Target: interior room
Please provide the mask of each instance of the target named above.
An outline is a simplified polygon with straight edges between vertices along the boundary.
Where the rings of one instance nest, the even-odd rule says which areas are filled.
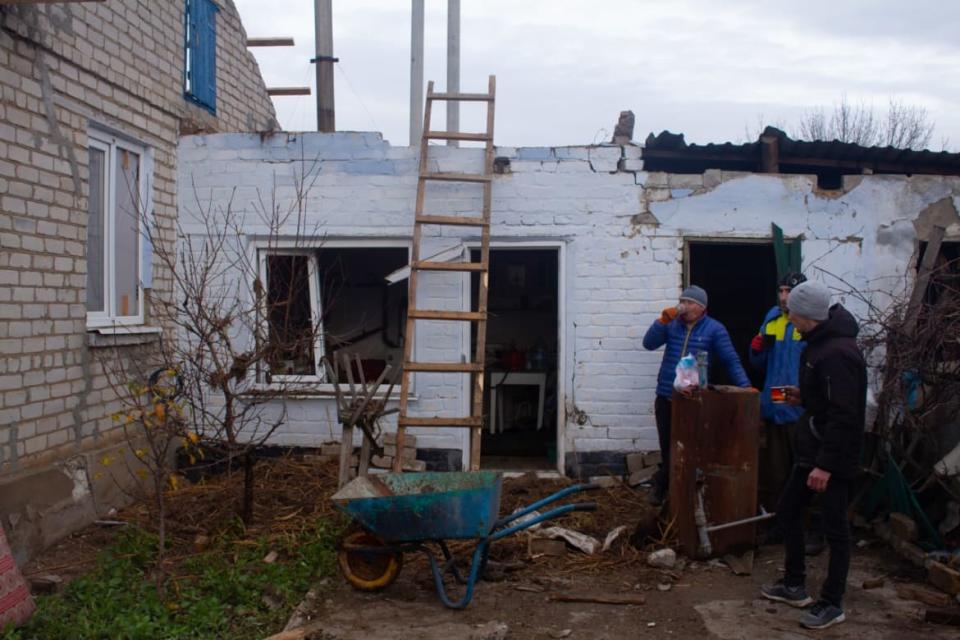
[[[513,470],[552,469],[556,466],[559,290],[559,250],[555,248],[491,248],[486,356],[484,413],[485,421],[482,443],[481,467]],[[472,281],[472,305],[476,310],[479,279],[475,274]],[[479,260],[479,252],[475,251],[472,259]],[[475,346],[475,334],[470,343]]]

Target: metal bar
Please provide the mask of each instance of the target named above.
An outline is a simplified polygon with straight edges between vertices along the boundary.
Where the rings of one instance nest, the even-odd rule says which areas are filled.
[[[775,517],[777,513],[767,513],[749,518],[717,525],[706,527],[705,531],[709,533],[711,532],[718,531],[752,523],[767,520]]]
[[[529,513],[574,493],[590,490],[598,489],[599,485],[591,483],[574,485],[566,488],[542,499],[518,511],[501,518],[494,524],[494,529],[501,527]]]

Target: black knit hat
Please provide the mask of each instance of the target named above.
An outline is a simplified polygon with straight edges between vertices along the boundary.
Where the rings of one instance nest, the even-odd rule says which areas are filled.
[[[792,289],[801,284],[807,281],[807,279],[802,273],[796,272],[790,272],[781,278],[779,282],[779,287],[789,287]]]

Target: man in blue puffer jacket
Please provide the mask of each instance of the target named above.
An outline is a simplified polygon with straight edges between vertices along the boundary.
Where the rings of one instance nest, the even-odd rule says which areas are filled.
[[[787,300],[790,293],[795,287],[807,280],[801,273],[789,273],[780,280],[778,288],[778,305],[769,310],[757,336],[753,339],[749,352],[749,363],[758,371],[765,372],[764,387],[761,394],[761,414],[765,423],[765,446],[761,447],[759,464],[760,488],[760,504],[769,511],[774,510],[781,491],[793,467],[793,457],[792,444],[797,422],[803,411],[802,407],[788,405],[782,397],[776,403],[771,394],[771,387],[797,386],[801,355],[806,345],[799,332],[788,319]]]
[[[682,292],[677,307],[666,308],[659,318],[648,329],[643,339],[643,347],[648,350],[654,350],[666,344],[658,378],[655,403],[655,415],[662,460],[660,467],[653,480],[654,489],[649,498],[651,504],[657,505],[662,504],[669,486],[671,413],[672,407],[671,399],[677,364],[684,355],[708,352],[708,362],[720,361],[738,386],[747,387],[751,385],[723,324],[705,314],[708,302],[707,291],[693,284]]]

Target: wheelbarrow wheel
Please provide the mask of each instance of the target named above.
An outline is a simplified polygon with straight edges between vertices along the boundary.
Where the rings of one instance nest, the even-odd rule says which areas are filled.
[[[350,546],[375,547],[384,547],[384,542],[363,530],[347,535],[338,554],[338,561],[341,571],[346,579],[354,588],[364,591],[376,591],[384,589],[394,582],[402,569],[403,552],[370,551],[351,549]]]

